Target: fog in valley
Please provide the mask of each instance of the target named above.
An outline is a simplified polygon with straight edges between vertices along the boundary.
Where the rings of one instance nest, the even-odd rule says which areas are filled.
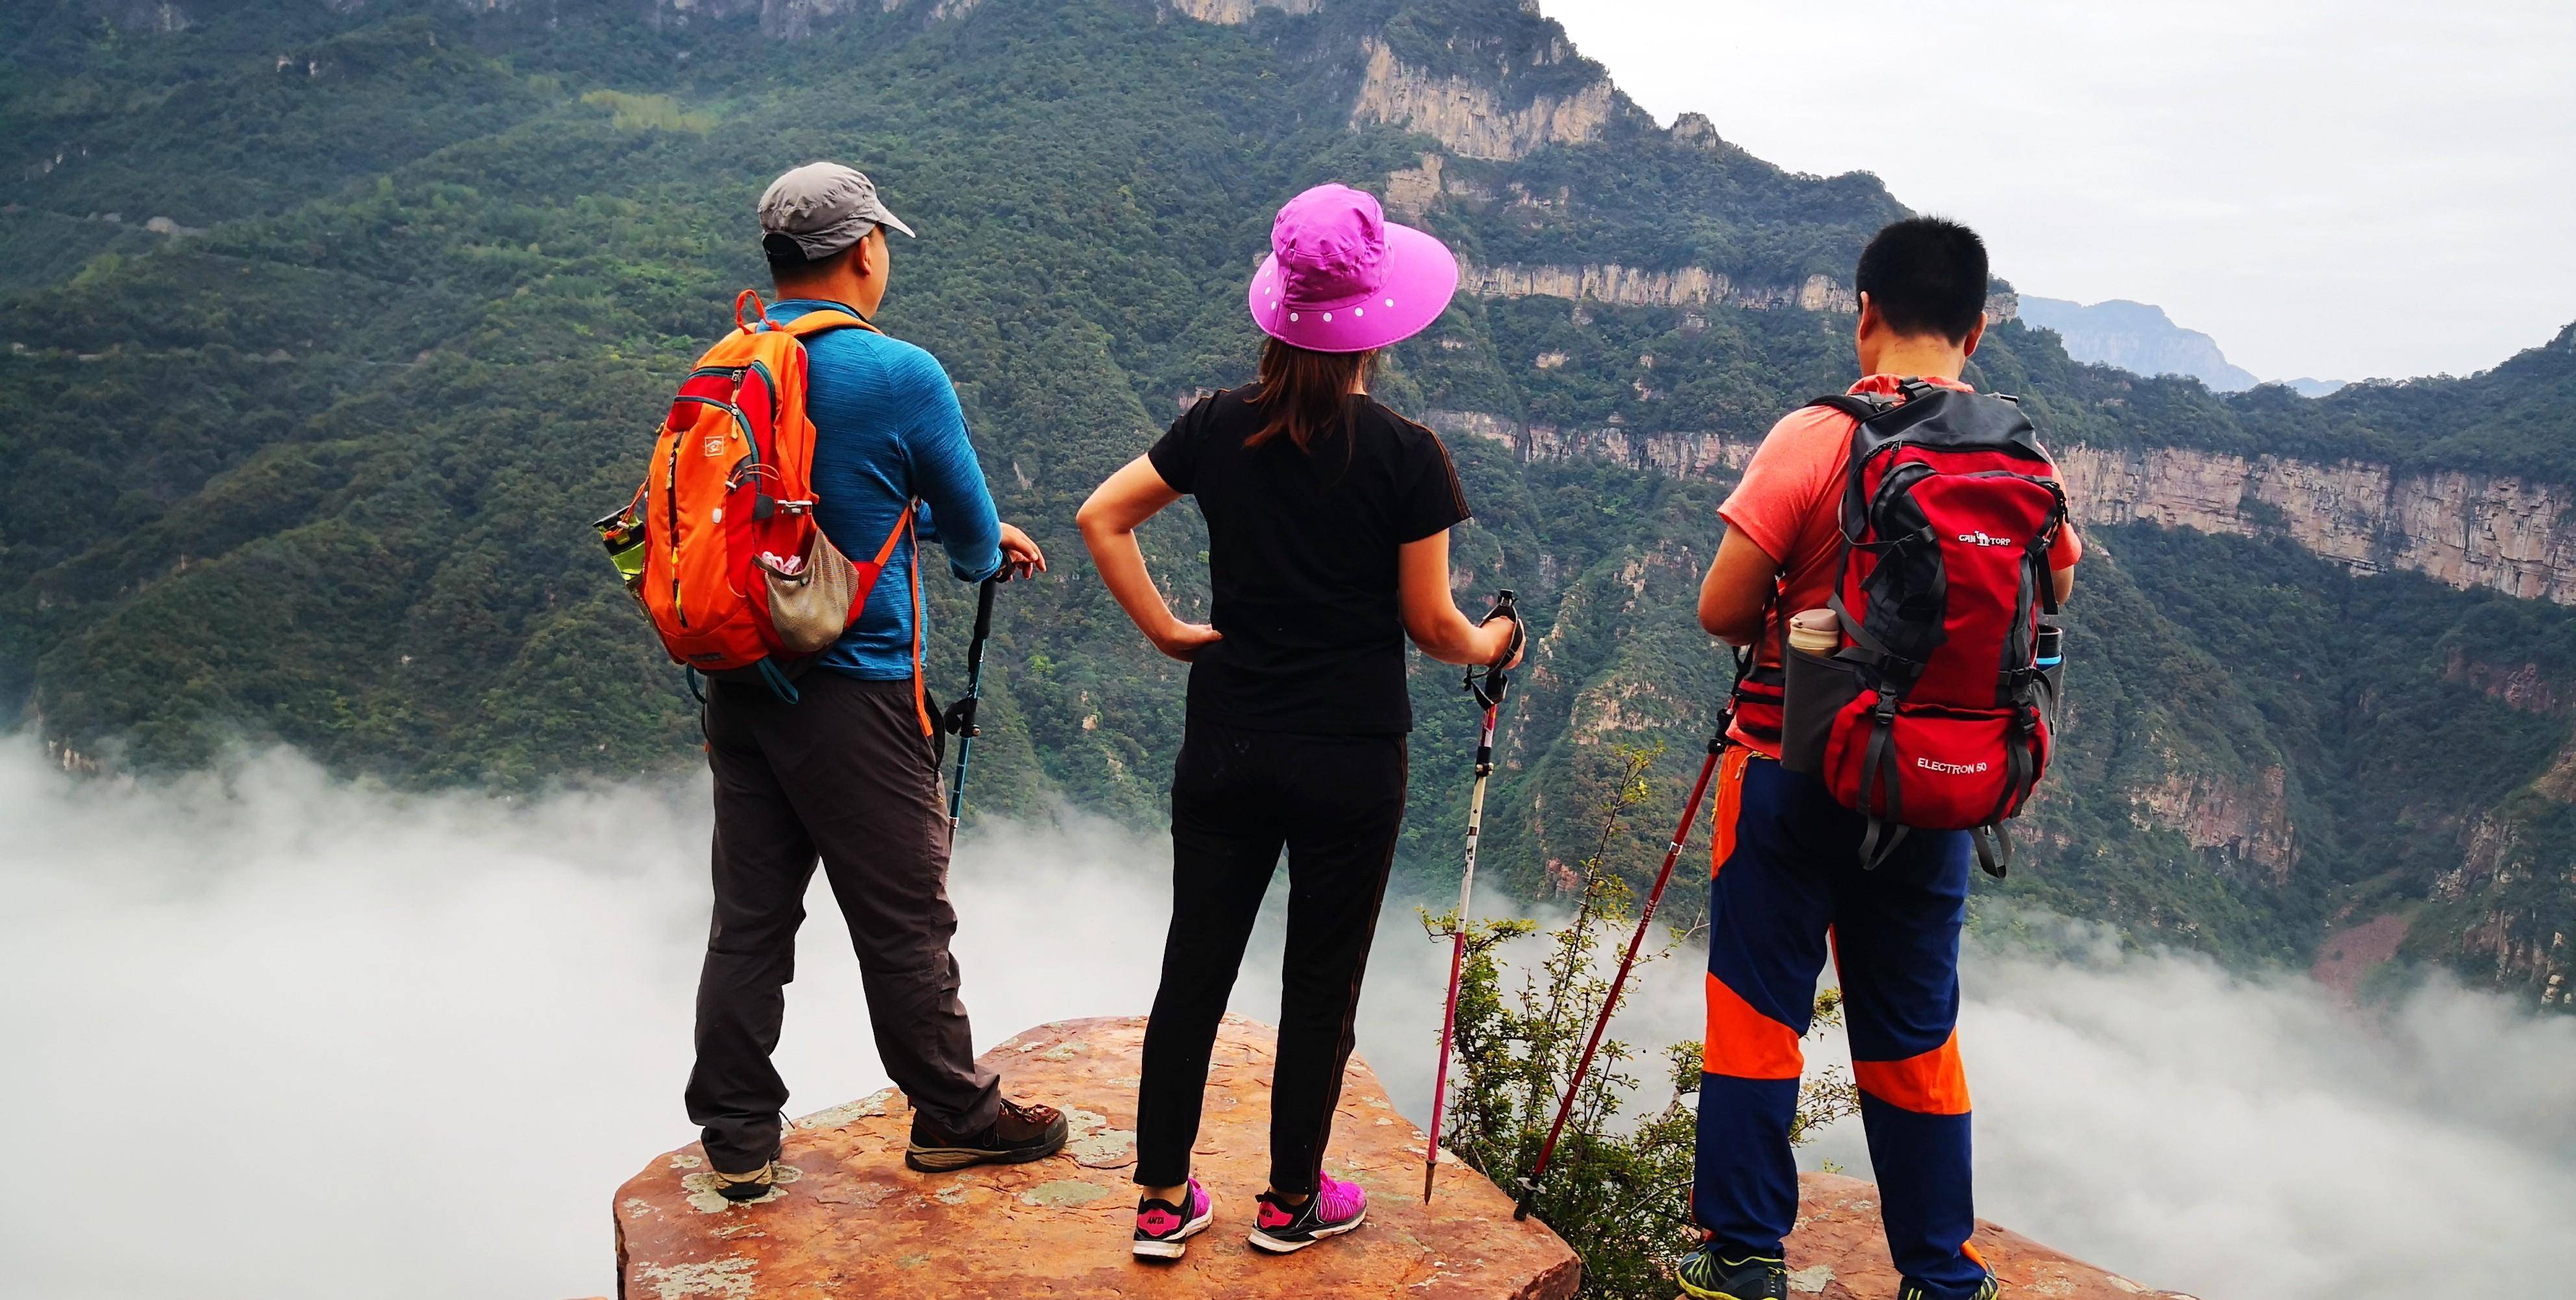
[[[0,998],[0,1109],[16,1171],[0,1185],[0,1253],[16,1296],[507,1297],[553,1300],[610,1289],[610,1194],[654,1155],[694,1137],[681,1110],[693,986],[706,918],[704,784],[696,778],[510,800],[475,793],[407,797],[331,778],[288,752],[246,756],[213,773],[148,783],[64,777],[22,736],[0,747],[0,944],[12,969]],[[2435,981],[2382,1011],[2352,1012],[2304,977],[2242,979],[2191,956],[2127,953],[2080,926],[2024,917],[2050,944],[1973,952],[1962,1035],[1977,1099],[1980,1213],[2145,1283],[2230,1300],[2456,1294],[2559,1294],[2576,1267],[2576,1016],[2536,1021],[2498,997]],[[1058,824],[971,829],[958,854],[959,955],[981,1046],[1053,1018],[1143,1012],[1150,1002],[1167,906],[1160,830],[1067,817]],[[800,1114],[880,1088],[853,957],[818,877],[780,1056]],[[1373,962],[1359,1044],[1409,1116],[1425,1114],[1446,951],[1391,902]],[[1686,950],[1650,970],[1620,1031],[1640,1044],[1699,1036],[1699,960]],[[1235,993],[1236,1010],[1275,1020],[1279,921],[1274,907]],[[1855,1121],[1801,1154],[1868,1173]],[[1810,1047],[1814,1065],[1843,1060],[1832,1042]],[[1677,889],[1699,888],[1697,848]]]

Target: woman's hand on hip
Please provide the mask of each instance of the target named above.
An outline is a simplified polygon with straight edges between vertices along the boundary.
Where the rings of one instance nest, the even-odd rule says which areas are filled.
[[[1210,625],[1180,622],[1175,620],[1168,629],[1152,637],[1156,649],[1170,658],[1183,662],[1193,662],[1201,650],[1210,645],[1222,640],[1222,635]]]

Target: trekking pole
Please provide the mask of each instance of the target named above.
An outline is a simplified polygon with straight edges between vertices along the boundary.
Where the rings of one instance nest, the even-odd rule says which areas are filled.
[[[1513,618],[1514,634],[1502,655],[1491,665],[1468,669],[1466,685],[1483,709],[1467,827],[1466,846],[1451,964],[1445,1003],[1432,1113],[1426,1140],[1424,1198],[1426,1205],[1432,1200],[1447,1072],[1452,1050],[1456,1008],[1461,981],[1484,800],[1492,765],[1493,744],[1499,710],[1508,689],[1507,665],[1524,642],[1512,590],[1500,589],[1494,607],[1479,624],[1490,623],[1497,615]]]
[[[946,709],[942,722],[945,729],[959,738],[956,770],[950,791],[949,816],[953,835],[960,822],[972,744],[979,731],[976,721],[985,649],[989,633],[995,592],[999,584],[998,576],[980,584],[976,617],[968,651],[968,683],[965,695]]]
[[[1631,939],[1583,1051],[1577,1069],[1564,1096],[1536,1162],[1528,1176],[1519,1180],[1520,1190],[1514,1209],[1515,1220],[1528,1218],[1541,1179],[1555,1149],[1615,1007],[1694,822],[1724,748],[1727,723],[1722,719],[1716,732],[1710,738],[1705,759]]]

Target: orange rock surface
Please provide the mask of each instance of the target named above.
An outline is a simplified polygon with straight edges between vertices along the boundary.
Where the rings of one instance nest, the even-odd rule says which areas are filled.
[[[1886,1250],[1875,1185],[1835,1174],[1802,1174],[1799,1221],[1786,1247],[1793,1300],[1812,1295],[1824,1300],[1884,1300],[1897,1294],[1899,1280]],[[1981,1219],[1972,1240],[1978,1253],[2001,1283],[2004,1297],[2043,1296],[2053,1300],[2193,1300],[2179,1293],[2155,1290],[2061,1254]]]
[[[621,1300],[924,1297],[1333,1297],[1423,1300],[1571,1300],[1580,1274],[1574,1253],[1540,1222],[1511,1220],[1509,1198],[1482,1177],[1443,1157],[1435,1203],[1424,1207],[1419,1194],[1423,1133],[1394,1112],[1372,1070],[1353,1059],[1325,1168],[1370,1191],[1369,1223],[1356,1231],[1287,1257],[1260,1256],[1245,1244],[1256,1194],[1266,1181],[1272,1030],[1229,1016],[1217,1044],[1194,1171],[1215,1198],[1216,1224],[1171,1265],[1131,1257],[1135,1104],[1143,1019],[1072,1020],[1029,1030],[985,1055],[1011,1095],[1060,1107],[1075,1132],[1064,1153],[1032,1164],[920,1175],[901,1165],[911,1114],[893,1090],[796,1120],[782,1154],[795,1177],[761,1202],[731,1205],[715,1194],[696,1143],[656,1158],[617,1192],[614,1206]]]

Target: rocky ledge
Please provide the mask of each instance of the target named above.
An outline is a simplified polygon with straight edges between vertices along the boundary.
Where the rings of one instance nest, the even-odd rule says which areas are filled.
[[[1435,1300],[1571,1300],[1580,1271],[1574,1253],[1542,1223],[1511,1220],[1509,1199],[1485,1179],[1444,1157],[1434,1204],[1419,1200],[1421,1131],[1396,1114],[1371,1069],[1353,1059],[1326,1168],[1371,1192],[1370,1224],[1352,1235],[1282,1259],[1256,1254],[1244,1243],[1253,1197],[1265,1181],[1272,1030],[1229,1016],[1217,1045],[1194,1170],[1216,1198],[1217,1223],[1175,1265],[1147,1264],[1130,1256],[1134,1107],[1144,1021],[1140,1017],[1070,1021],[1033,1028],[985,1054],[1012,1094],[1064,1108],[1075,1133],[1064,1153],[1033,1164],[925,1176],[901,1165],[911,1113],[893,1090],[796,1120],[782,1155],[796,1177],[762,1201],[733,1206],[714,1194],[701,1150],[694,1144],[656,1158],[617,1192],[614,1210],[621,1300],[756,1300],[760,1297],[1121,1297],[1295,1296]]]
[[[1897,1295],[1900,1280],[1887,1253],[1874,1184],[1834,1174],[1802,1174],[1798,1224],[1785,1249],[1792,1297],[1816,1296],[1823,1300],[1880,1300]],[[2194,1300],[2180,1293],[2153,1289],[2064,1255],[1981,1219],[1972,1239],[1975,1250],[2001,1283],[2004,1296],[2043,1296],[2055,1300]]]

